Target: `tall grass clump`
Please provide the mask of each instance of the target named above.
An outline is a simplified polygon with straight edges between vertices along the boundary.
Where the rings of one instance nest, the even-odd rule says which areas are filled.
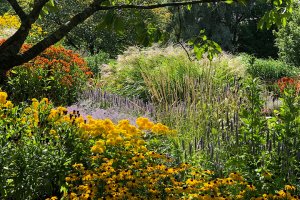
[[[119,56],[115,66],[105,67],[103,69],[105,82],[109,84],[107,89],[113,92],[116,92],[123,96],[138,96],[146,101],[150,100],[149,91],[143,77],[143,72],[146,71],[153,76],[156,76],[168,73],[168,79],[173,82],[170,86],[175,84],[177,82],[183,83],[186,73],[195,78],[198,76],[198,65],[196,61],[190,62],[184,50],[174,45],[170,45],[165,48],[161,48],[157,45],[152,46],[154,47],[146,48],[130,47],[124,54]],[[157,84],[152,87],[161,88],[171,91],[174,89],[167,86]]]
[[[251,75],[255,77],[259,77],[262,80],[267,81],[267,83],[280,79],[284,77],[289,77],[294,78],[298,76],[299,74],[299,69],[288,63],[283,61],[271,59],[266,59],[268,60],[262,59],[257,59],[249,55],[243,54],[242,55],[243,59],[247,67],[247,72]],[[248,64],[250,60],[254,64]]]

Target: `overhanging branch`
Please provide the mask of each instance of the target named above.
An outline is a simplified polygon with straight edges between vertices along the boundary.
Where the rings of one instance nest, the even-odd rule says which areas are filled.
[[[13,8],[18,16],[20,17],[21,21],[25,20],[27,17],[27,15],[19,5],[17,1],[15,0],[7,0],[9,3]]]
[[[197,0],[195,1],[175,2],[159,4],[151,5],[124,5],[110,6],[106,6],[96,5],[97,10],[104,10],[119,9],[123,9],[130,8],[147,10],[148,9],[152,9],[165,7],[172,6],[172,7],[186,5],[190,5],[204,3],[222,2],[228,1],[226,0]]]

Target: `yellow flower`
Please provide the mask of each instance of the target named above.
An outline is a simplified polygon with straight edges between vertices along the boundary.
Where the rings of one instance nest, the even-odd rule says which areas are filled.
[[[291,185],[286,185],[285,188],[287,190],[294,190],[295,192],[295,187]]]
[[[5,92],[0,92],[0,103],[4,104],[5,102],[6,104],[7,93]]]
[[[251,191],[254,191],[256,189],[255,186],[251,185],[247,185],[246,188],[247,189]]]
[[[91,149],[92,153],[103,153],[104,152],[104,148],[102,147],[100,147],[97,145],[93,146]]]
[[[105,141],[103,140],[98,140],[98,142],[97,140],[95,144],[99,146],[105,146]]]
[[[267,179],[271,177],[271,174],[267,172],[263,172],[262,174],[266,179],[267,177]]]
[[[50,130],[50,134],[55,134],[57,132],[54,130]]]

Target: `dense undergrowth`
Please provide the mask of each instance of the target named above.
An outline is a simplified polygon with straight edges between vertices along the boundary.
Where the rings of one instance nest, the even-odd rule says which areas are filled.
[[[91,71],[102,74],[93,76],[83,59],[62,47],[52,47],[31,62],[15,68],[8,75],[6,85],[1,86],[0,99],[0,139],[1,143],[0,170],[0,199],[189,199],[299,199],[300,179],[300,158],[299,127],[300,117],[298,101],[299,84],[295,77],[297,70],[279,63],[280,67],[267,64],[278,61],[258,61],[249,57],[223,54],[211,61],[205,58],[199,61],[189,61],[183,49],[171,45],[165,48],[155,47],[148,49],[131,48],[118,59],[115,65],[105,65],[101,68],[94,67]],[[266,96],[276,101],[279,97],[282,104],[269,110]],[[93,65],[91,57],[88,65]],[[266,78],[274,81],[266,83]],[[64,77],[70,77],[69,83]],[[273,85],[267,88],[267,84]]]

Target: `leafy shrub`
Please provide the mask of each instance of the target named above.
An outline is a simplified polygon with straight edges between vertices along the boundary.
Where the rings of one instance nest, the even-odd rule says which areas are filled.
[[[33,98],[40,99],[47,96],[55,105],[61,104],[70,105],[76,100],[76,93],[79,87],[83,86],[89,78],[93,76],[83,59],[79,57],[79,55],[60,47],[56,47],[52,46],[33,59],[28,63],[15,67],[7,73],[7,81],[3,87],[4,90],[8,91],[11,99],[15,104],[32,99]],[[29,44],[23,44],[21,52],[28,50],[33,45]],[[4,41],[6,40],[0,40],[0,46]]]
[[[0,199],[42,199],[50,195],[60,195],[60,190],[66,188],[65,176],[72,171],[72,163],[82,162],[86,163],[88,152],[91,147],[88,141],[84,137],[83,130],[76,128],[77,123],[85,121],[82,117],[79,117],[80,113],[74,113],[67,115],[66,109],[62,107],[58,107],[56,111],[52,109],[53,106],[46,97],[39,102],[34,98],[31,105],[14,106],[10,101],[6,101],[7,95],[5,92],[0,92],[0,168],[1,172],[0,177]]]
[[[109,62],[109,54],[108,54],[104,52],[100,51],[100,52],[94,55],[89,56],[84,58],[85,62],[87,63],[87,67],[89,67],[91,72],[95,75],[98,75],[100,72],[100,66],[103,64],[108,64]],[[100,76],[101,78],[101,73]]]
[[[287,63],[283,61],[271,59],[266,60],[262,59],[258,59],[254,58],[251,56],[243,54],[242,56],[245,63],[247,67],[247,72],[251,75],[255,77],[259,77],[261,80],[270,81],[274,81],[281,78],[286,77],[294,77],[298,74],[299,70],[292,65]],[[253,64],[250,64],[249,61],[252,60],[253,58],[254,60]]]
[[[274,41],[276,41],[275,45],[278,47],[279,51],[279,58],[285,62],[289,63],[297,67],[300,67],[300,43],[299,39],[300,31],[299,24],[300,26],[300,7],[298,3],[294,3],[293,6],[293,11],[289,20],[285,27],[281,27],[278,31],[279,32],[275,32],[276,40]]]

